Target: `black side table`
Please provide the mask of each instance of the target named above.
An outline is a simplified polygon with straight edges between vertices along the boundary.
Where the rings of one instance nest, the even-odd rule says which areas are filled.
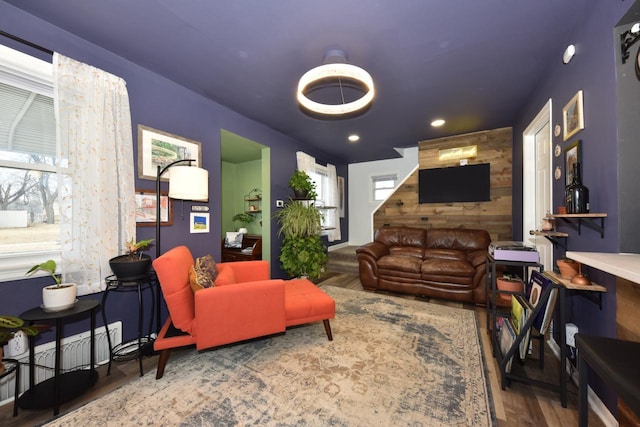
[[[14,396],[14,400],[13,417],[17,416],[18,412],[18,398],[20,387],[20,364],[18,360],[7,358],[3,358],[2,361],[5,367],[5,371],[0,374],[0,379],[11,374],[11,373],[15,372],[15,379]]]
[[[36,321],[40,322],[55,321],[56,331],[56,343],[54,377],[34,385],[35,356],[34,343],[34,337],[29,337],[29,389],[18,400],[20,407],[24,409],[41,409],[53,407],[54,416],[58,415],[60,403],[66,402],[76,397],[93,385],[98,380],[98,373],[95,368],[95,346],[96,310],[101,304],[96,300],[80,300],[72,308],[56,312],[45,312],[40,306],[22,313],[19,317],[33,325]],[[61,373],[61,352],[62,326],[66,319],[80,315],[90,311],[90,366],[89,370],[82,369]]]
[[[107,373],[110,376],[111,365],[112,361],[122,361],[131,360],[137,357],[139,361],[140,376],[143,376],[143,371],[142,360],[146,346],[151,345],[152,341],[151,336],[154,313],[157,313],[156,320],[156,331],[160,329],[159,308],[156,303],[156,294],[154,289],[157,285],[156,273],[152,271],[139,278],[130,280],[119,280],[114,274],[105,278],[106,288],[103,294],[102,303],[102,314],[107,334],[110,356]],[[106,304],[107,298],[110,292],[130,292],[137,291],[138,299],[138,336],[137,343],[132,346],[131,343],[123,343],[113,347],[109,333],[106,312]],[[143,333],[143,318],[144,310],[142,294],[144,289],[149,289],[151,294],[151,306],[149,327],[146,337]]]

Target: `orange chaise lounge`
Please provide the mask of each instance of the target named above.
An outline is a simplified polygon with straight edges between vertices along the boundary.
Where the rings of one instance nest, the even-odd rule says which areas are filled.
[[[161,379],[172,348],[193,345],[199,350],[282,332],[288,327],[323,320],[328,340],[333,340],[329,320],[335,316],[335,301],[311,282],[305,279],[285,280],[269,278],[269,266],[267,261],[249,261],[217,263],[218,274],[214,286],[193,292],[188,274],[195,261],[187,246],[177,246],[152,262],[168,309],[169,316],[154,343],[154,349],[160,352],[156,377]]]

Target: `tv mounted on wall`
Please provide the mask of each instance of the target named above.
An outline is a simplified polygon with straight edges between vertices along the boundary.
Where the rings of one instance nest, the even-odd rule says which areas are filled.
[[[490,164],[487,163],[462,166],[426,169],[419,169],[419,203],[477,202],[490,201]]]

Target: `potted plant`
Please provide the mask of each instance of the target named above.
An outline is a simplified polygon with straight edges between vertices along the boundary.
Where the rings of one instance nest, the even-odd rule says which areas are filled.
[[[247,232],[246,226],[251,223],[254,222],[255,218],[251,214],[244,212],[243,213],[239,213],[233,216],[232,219],[235,222],[239,223],[240,227],[237,228],[237,231],[246,234]]]
[[[280,223],[279,236],[284,235],[284,239],[279,259],[284,270],[292,277],[304,277],[317,278],[323,271],[328,259],[327,252],[320,236],[322,229],[322,215],[313,205],[294,200],[289,200],[283,209],[276,212],[274,216]]]
[[[520,293],[524,292],[524,286],[523,282],[518,277],[512,276],[508,274],[504,274],[503,276],[496,279],[497,288],[502,291],[518,292]],[[511,294],[500,293],[499,298],[502,302],[506,303],[510,303],[512,298]]]
[[[307,199],[314,199],[317,197],[316,188],[316,184],[309,176],[306,172],[300,170],[296,170],[290,178],[288,183],[289,187],[293,190],[296,198]]]
[[[77,287],[75,283],[63,283],[60,275],[56,273],[57,266],[55,261],[50,259],[40,264],[34,265],[25,275],[31,275],[38,271],[43,271],[49,274],[56,283],[43,288],[43,310],[50,312],[61,311],[70,308],[76,303]]]
[[[113,258],[109,260],[110,267],[117,279],[122,281],[131,280],[135,280],[144,277],[148,272],[151,262],[151,256],[141,253],[149,248],[151,243],[155,239],[149,239],[137,241],[133,238],[126,243],[125,254]]]
[[[17,333],[21,331],[28,336],[34,336],[49,327],[46,325],[24,325],[24,321],[18,317],[7,315],[0,315],[0,373],[4,372],[5,368],[2,362],[3,352],[3,346],[7,344]]]

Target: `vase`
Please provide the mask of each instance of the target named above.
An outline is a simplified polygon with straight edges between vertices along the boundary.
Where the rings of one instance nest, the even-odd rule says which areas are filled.
[[[572,260],[563,259],[559,259],[556,263],[558,267],[560,272],[560,276],[564,279],[570,280],[579,273],[580,263]]]
[[[504,291],[517,292],[521,293],[524,292],[524,287],[523,282],[519,279],[515,278],[501,277],[496,280],[498,290]],[[497,298],[502,302],[507,303],[511,302],[512,295],[508,294],[500,293]]]
[[[151,263],[151,257],[148,255],[136,256],[126,255],[121,255],[108,260],[112,271],[118,280],[123,281],[130,281],[139,279],[145,277],[149,270]]]
[[[77,287],[75,283],[64,283],[59,285],[51,285],[43,288],[42,295],[43,302],[42,309],[47,312],[55,312],[65,310],[71,308],[76,303]]]

